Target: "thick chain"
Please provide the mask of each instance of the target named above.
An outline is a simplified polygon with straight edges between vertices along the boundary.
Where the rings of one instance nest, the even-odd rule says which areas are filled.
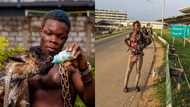
[[[65,71],[63,65],[64,64],[59,64],[59,72],[61,76],[61,84],[62,90],[61,91],[63,92],[61,92],[64,102],[64,107],[72,107],[71,100],[70,84],[69,79],[69,72]]]

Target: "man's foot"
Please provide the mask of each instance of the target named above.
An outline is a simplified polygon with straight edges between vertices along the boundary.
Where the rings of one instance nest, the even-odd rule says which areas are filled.
[[[127,93],[129,91],[127,87],[123,89],[123,92]]]
[[[136,91],[139,92],[140,92],[140,87],[138,86],[136,86]]]

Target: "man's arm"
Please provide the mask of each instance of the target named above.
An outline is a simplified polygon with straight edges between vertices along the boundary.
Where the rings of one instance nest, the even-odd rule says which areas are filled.
[[[129,40],[131,39],[127,36],[125,39],[125,44],[128,46],[130,46]]]
[[[92,74],[90,70],[91,70],[87,64],[87,67],[84,69],[80,71],[82,84],[83,84],[82,86],[84,87],[82,91],[80,92],[79,93],[82,98],[84,102],[87,106],[91,107],[95,106],[95,82],[93,78]]]
[[[132,32],[128,34],[127,35],[125,39],[125,43],[129,48],[130,46],[130,38],[135,35],[136,35],[136,32]]]
[[[77,72],[79,73],[75,73],[72,77],[73,82],[76,89],[79,94],[80,97],[83,101],[87,107],[94,107],[95,105],[95,82],[93,78],[92,79],[92,75],[89,71],[89,73],[85,75],[81,75],[81,73]]]
[[[152,37],[151,36],[153,35],[148,35],[142,34],[143,40],[142,38],[143,42],[143,48],[145,48],[151,44],[152,42]]]
[[[77,61],[79,64],[78,68],[74,67],[71,62],[68,62],[64,63],[64,67],[67,71],[71,72],[72,81],[74,85],[75,88],[79,94],[80,97],[83,101],[87,107],[94,107],[95,105],[95,82],[93,78],[92,73],[89,71],[91,70],[90,67],[87,62],[85,58],[83,57],[85,56],[79,55],[79,58],[78,56]]]
[[[77,64],[76,65],[78,66],[74,66],[73,62],[65,62],[64,64],[64,68],[70,72],[71,72],[72,77],[72,81],[75,87],[75,88],[79,94],[80,97],[86,105],[88,107],[94,107],[95,105],[95,82],[90,71],[91,70],[88,65],[86,58],[82,54],[80,47],[76,44],[73,44],[66,48],[66,50],[71,52],[76,59],[75,60]]]

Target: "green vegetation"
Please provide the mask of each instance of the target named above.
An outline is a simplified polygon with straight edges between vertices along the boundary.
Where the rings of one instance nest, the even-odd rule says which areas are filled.
[[[157,68],[156,71],[158,74],[157,74],[159,78],[157,80],[153,88],[154,88],[154,89],[157,94],[155,95],[156,99],[158,99],[160,102],[160,107],[166,107],[166,87],[165,83],[166,77],[164,69],[165,70],[166,63],[164,63],[159,67],[161,68]],[[161,43],[162,42],[157,39],[159,38],[155,38],[156,41],[161,44],[161,46],[163,49],[164,47],[165,49],[164,44]],[[158,33],[160,31],[156,31],[158,35]],[[163,59],[164,61],[165,59],[165,55]]]
[[[84,103],[82,101],[79,96],[77,96],[74,107],[85,107]]]
[[[117,36],[115,35],[122,34],[123,32],[127,32],[125,31],[121,31],[117,32],[114,32],[106,34],[98,35],[97,34],[95,39],[97,40],[102,39],[104,39],[102,38]]]
[[[16,53],[18,53],[24,51],[24,49],[19,47],[13,48],[8,48],[9,44],[7,39],[5,37],[1,36],[0,37],[0,68],[2,68],[4,66],[5,62],[6,59],[11,56],[15,54]]]
[[[182,90],[178,91],[177,90],[172,76],[172,94],[173,106],[178,107],[186,107],[190,106],[190,90],[187,85],[187,83],[184,77],[185,76],[182,76],[182,80],[180,81],[181,85],[181,89]],[[174,45],[174,46],[176,49],[176,53],[178,54],[184,68],[185,73],[187,74],[187,78],[190,78],[190,65],[189,67],[190,61],[190,43],[186,43],[186,47],[183,46],[183,39],[179,38],[176,38]],[[163,32],[163,38],[168,41],[169,44],[172,45],[172,37],[169,32],[168,29],[165,29]],[[165,91],[165,85],[164,87],[165,83],[165,77],[164,77],[160,80],[163,81],[164,81],[164,83],[162,83],[158,85],[157,90],[162,90]],[[160,96],[164,96],[165,92],[160,92],[158,91],[158,94],[164,94],[162,95],[158,95]],[[160,31],[158,30],[156,30],[157,34],[160,35]],[[161,102],[165,102],[161,99],[160,98]],[[160,71],[162,71],[161,69]]]
[[[156,97],[156,100],[157,98],[160,102],[160,107],[166,107],[166,102],[165,104],[166,100],[166,98],[165,100],[166,96],[165,92],[166,93],[165,77],[166,79],[165,75],[166,77],[165,72],[159,72],[158,76],[159,75],[160,76],[158,80],[156,82],[154,89],[156,93],[157,93],[155,97]],[[165,68],[165,64],[163,64],[159,69],[159,71],[164,71]]]

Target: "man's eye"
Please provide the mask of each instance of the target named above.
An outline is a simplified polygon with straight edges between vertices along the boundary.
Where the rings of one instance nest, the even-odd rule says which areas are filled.
[[[47,31],[45,31],[45,34],[50,35],[52,35],[52,33]]]
[[[60,34],[56,36],[58,37],[58,38],[62,40],[68,39],[66,38],[68,37],[64,35],[66,34]]]
[[[52,35],[52,33],[48,32],[47,31],[47,35]]]
[[[65,36],[60,36],[60,39],[63,40],[67,39],[67,37]]]

